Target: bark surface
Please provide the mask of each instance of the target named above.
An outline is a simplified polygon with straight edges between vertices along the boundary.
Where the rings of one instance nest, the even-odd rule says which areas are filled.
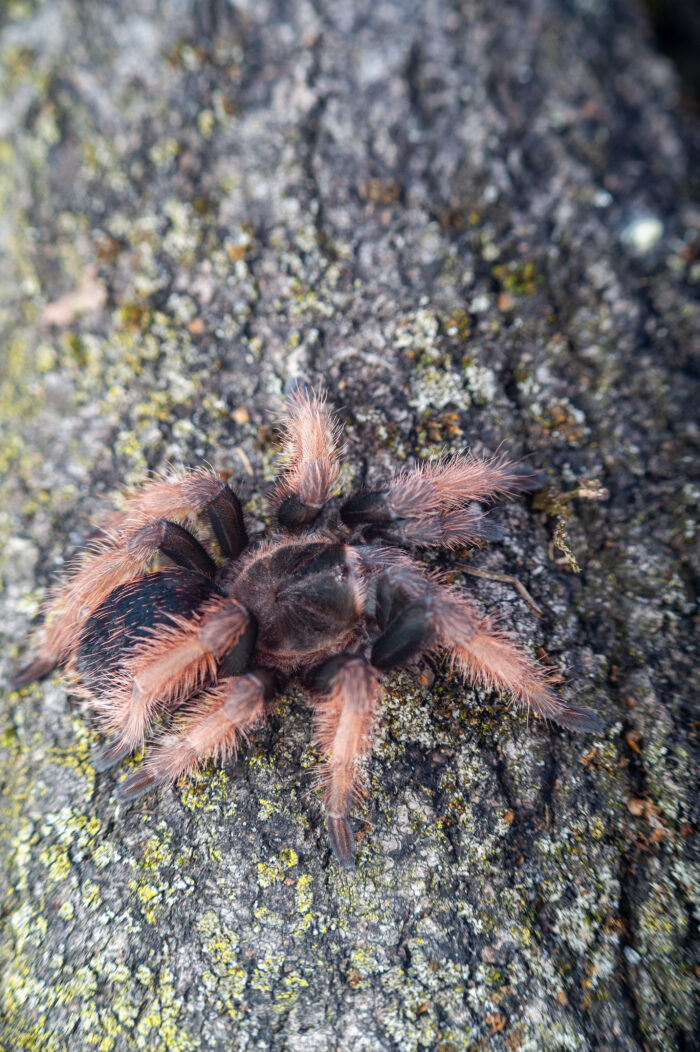
[[[136,806],[115,809],[116,774],[97,776],[90,762],[101,740],[60,677],[2,697],[0,736],[0,1048],[64,1052],[148,1049],[528,1050],[697,1048],[699,877],[693,578],[697,573],[692,354],[698,349],[699,226],[671,66],[655,53],[640,12],[624,0],[297,2],[9,0],[0,16],[0,488],[3,672],[17,664],[43,593],[121,487],[170,462],[215,465],[239,488],[254,537],[265,529],[265,493],[275,474],[273,425],[286,383],[297,375],[327,387],[347,429],[345,488],[375,482],[413,459],[465,448],[527,455],[551,477],[547,492],[502,506],[503,542],[433,560],[565,673],[564,695],[603,714],[608,726],[600,737],[577,736],[508,710],[498,697],[463,686],[448,668],[391,679],[366,777],[370,797],[355,810],[359,868],[349,876],[328,855],[307,706],[292,692],[234,762]],[[470,568],[516,575],[543,610],[539,620],[514,587],[467,574]]]

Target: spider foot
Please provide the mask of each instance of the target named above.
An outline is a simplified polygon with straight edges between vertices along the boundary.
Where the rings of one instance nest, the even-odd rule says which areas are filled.
[[[595,711],[586,707],[580,707],[563,704],[557,701],[556,711],[552,712],[550,718],[554,720],[558,725],[575,732],[588,733],[599,733],[605,730],[606,723]],[[536,707],[537,702],[533,699],[531,703]],[[544,712],[546,717],[551,714]]]
[[[131,802],[147,794],[158,786],[161,780],[152,770],[142,769],[131,775],[118,785],[114,794],[119,804]]]
[[[527,493],[535,491],[545,487],[549,484],[549,479],[545,471],[532,468],[522,463],[511,466],[510,473],[507,484],[510,491]]]
[[[11,689],[16,690],[28,685],[35,681],[43,679],[51,673],[56,667],[58,663],[58,659],[52,655],[42,656],[40,655],[26,665],[21,667],[11,675],[9,682]]]
[[[342,867],[350,871],[355,870],[354,851],[355,841],[351,825],[345,816],[331,815],[330,813],[327,817],[327,829],[332,850]]]
[[[93,763],[93,767],[97,773],[103,773],[120,763],[133,751],[133,746],[124,740],[121,734],[103,747],[95,756]]]

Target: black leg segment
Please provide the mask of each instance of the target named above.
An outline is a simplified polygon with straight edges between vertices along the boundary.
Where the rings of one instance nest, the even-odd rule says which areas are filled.
[[[223,555],[228,559],[236,559],[246,547],[248,543],[248,537],[244,522],[242,508],[237,496],[226,483],[222,483],[222,487],[218,495],[204,507],[204,512]]]
[[[410,600],[404,591],[393,579],[394,575],[389,572],[381,575],[376,583],[376,619],[379,627],[383,632]]]
[[[133,750],[132,745],[125,742],[121,733],[105,745],[96,755],[93,761],[93,765],[97,773],[102,773],[110,769],[118,764],[128,756]]]
[[[342,520],[347,527],[354,529],[369,524],[387,523],[396,519],[396,515],[388,504],[389,490],[378,491],[360,494],[350,498],[341,507],[340,512]]]
[[[427,597],[409,604],[393,619],[385,630],[374,643],[371,654],[371,662],[374,667],[383,672],[390,670],[417,656],[432,644],[435,633],[435,624],[432,597]]]
[[[510,474],[509,487],[511,491],[526,493],[534,492],[548,485],[549,479],[545,471],[541,470],[535,469],[526,464],[514,464],[510,468]]]
[[[51,673],[57,666],[57,659],[52,656],[47,658],[41,657],[36,658],[28,664],[21,667],[9,677],[9,685],[12,690],[17,690],[35,681],[43,679]]]
[[[218,678],[237,676],[243,674],[247,669],[254,649],[258,631],[257,622],[251,613],[248,624],[241,636],[234,645],[219,661],[218,672]]]
[[[214,578],[216,571],[216,565],[204,548],[192,534],[178,524],[165,520],[160,520],[153,525],[159,529],[160,535],[158,546],[161,552],[185,569],[195,571]]]
[[[320,507],[305,503],[295,492],[283,499],[277,510],[278,521],[281,527],[293,531],[311,523],[316,519],[321,511]]]

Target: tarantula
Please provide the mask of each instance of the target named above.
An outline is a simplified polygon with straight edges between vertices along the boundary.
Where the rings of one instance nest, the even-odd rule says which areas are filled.
[[[448,456],[396,474],[385,486],[338,502],[334,497],[338,476],[339,428],[322,395],[300,386],[288,399],[282,440],[283,468],[270,498],[278,526],[270,539],[249,547],[241,504],[232,489],[208,468],[153,478],[127,497],[123,512],[109,517],[88,551],[50,599],[36,658],[15,675],[14,686],[23,686],[64,664],[87,697],[102,727],[114,736],[96,757],[95,768],[104,772],[143,746],[160,716],[165,718],[144,762],[115,790],[119,801],[130,801],[195,769],[205,758],[227,759],[249,728],[265,714],[275,694],[295,677],[310,694],[317,742],[326,758],[321,769],[330,844],[342,866],[353,868],[354,839],[349,817],[354,798],[362,792],[355,762],[368,745],[386,673],[443,649],[462,673],[572,730],[595,731],[603,725],[593,711],[564,704],[553,692],[544,669],[479,613],[462,593],[416,561],[405,549],[463,546],[498,537],[498,530],[474,502],[535,490],[543,484],[543,474],[499,456],[484,460],[470,455]],[[197,525],[217,560],[194,535]]]

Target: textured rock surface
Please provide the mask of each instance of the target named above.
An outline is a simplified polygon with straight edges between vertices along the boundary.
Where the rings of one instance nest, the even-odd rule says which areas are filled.
[[[112,775],[96,778],[89,761],[99,738],[58,679],[3,698],[0,746],[2,890],[0,1047],[8,1050],[255,1049],[681,1049],[693,1047],[698,980],[697,719],[693,641],[694,506],[691,351],[697,350],[700,213],[683,195],[689,180],[670,66],[653,54],[639,16],[623,1],[300,3],[97,2],[10,0],[0,18],[0,228],[2,620],[4,670],[15,663],[45,587],[118,486],[170,461],[196,464],[205,458],[234,478],[262,530],[265,489],[274,473],[273,420],[286,380],[299,374],[331,386],[348,432],[347,483],[374,480],[411,457],[498,443],[549,468],[553,486],[533,507],[522,500],[502,508],[505,542],[446,561],[459,581],[565,670],[568,694],[604,713],[609,725],[600,739],[579,738],[505,710],[499,699],[464,688],[442,667],[430,689],[407,677],[393,679],[367,776],[371,797],[357,812],[359,870],[347,876],[329,858],[315,785],[308,713],[300,696],[286,698],[236,762],[140,806],[115,811]],[[464,575],[466,565],[516,574],[545,611],[538,622],[513,588]],[[607,489],[607,500],[559,499],[587,480]],[[558,525],[580,566],[577,576],[553,541]]]

